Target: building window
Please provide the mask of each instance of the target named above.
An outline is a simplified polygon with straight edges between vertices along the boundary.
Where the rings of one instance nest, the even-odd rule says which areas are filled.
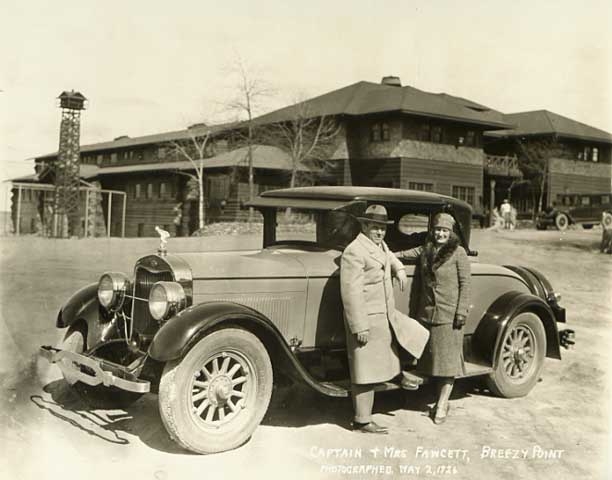
[[[384,122],[381,125],[381,130],[382,140],[385,141],[389,141],[390,139],[390,131],[388,123]]]
[[[592,161],[594,162],[598,162],[598,149],[597,147],[593,147],[592,152]]]
[[[464,201],[468,203],[473,206],[474,206],[475,191],[475,187],[465,186],[458,186],[454,185],[452,188],[452,196],[456,198]]]
[[[468,146],[475,146],[475,132],[473,131],[467,131],[466,137],[465,140],[465,145]]]
[[[160,159],[164,159],[166,156],[166,147],[159,147],[158,150],[158,158]]]
[[[434,143],[442,143],[443,137],[442,127],[440,126],[434,126],[431,131],[431,141]]]
[[[149,199],[153,198],[153,183],[148,183],[147,185],[146,194],[146,198]]]
[[[591,148],[589,147],[584,147],[583,152],[582,158],[584,161],[588,161],[591,155]]]
[[[167,185],[165,182],[161,182],[159,185],[159,196],[160,198],[164,198],[166,196],[167,192]]]
[[[420,127],[418,136],[418,140],[420,141],[424,141],[429,142],[430,140],[430,125],[428,124],[422,124]]]
[[[417,182],[409,182],[408,187],[409,189],[416,190],[420,191],[433,192],[433,184],[431,183]]]
[[[136,183],[138,184],[135,184],[135,193],[134,198],[139,199],[137,198],[141,198],[142,192],[142,186],[140,183]]]
[[[117,153],[116,152],[111,154],[110,159],[111,164],[113,164],[117,163],[118,159]]]
[[[372,123],[370,133],[370,138],[372,142],[386,141],[390,141],[390,131],[389,124],[385,122]]]

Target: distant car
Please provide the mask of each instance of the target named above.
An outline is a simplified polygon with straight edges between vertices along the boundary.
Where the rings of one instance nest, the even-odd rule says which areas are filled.
[[[159,252],[138,259],[131,275],[106,271],[97,283],[84,287],[67,301],[57,316],[57,327],[67,329],[61,347],[41,346],[41,354],[60,367],[66,380],[92,405],[108,401],[125,405],[147,392],[157,392],[161,419],[171,437],[184,448],[201,454],[233,449],[247,441],[267,411],[274,381],[290,379],[308,385],[323,395],[348,397],[350,387],[339,280],[341,251],[360,232],[357,218],[370,203],[384,204],[395,223],[388,230],[386,240],[392,251],[404,250],[422,243],[434,214],[445,210],[457,220],[457,233],[468,254],[476,256],[469,248],[471,213],[469,204],[444,195],[408,190],[358,187],[304,187],[265,192],[251,203],[263,216],[263,248],[259,250],[166,254],[163,234]],[[503,397],[525,396],[538,381],[545,357],[561,359],[560,347],[572,343],[572,330],[559,331],[556,324],[566,322],[565,311],[558,303],[560,297],[543,275],[528,267],[472,264],[472,306],[465,329],[464,351],[467,376],[486,375],[490,390]],[[396,306],[408,313],[409,293],[396,287]],[[377,388],[389,390],[400,386],[390,381]],[[412,280],[415,265],[407,265],[407,273]],[[287,209],[294,221],[288,224]]]
[[[580,224],[587,229],[592,228],[594,224],[602,223],[605,228],[612,228],[612,216],[603,213],[612,214],[611,193],[607,192],[605,193],[588,193],[574,194],[566,193],[557,195],[557,200],[554,204],[538,214],[536,221],[536,229],[545,230],[549,226],[553,226],[562,231],[567,229],[570,224]]]

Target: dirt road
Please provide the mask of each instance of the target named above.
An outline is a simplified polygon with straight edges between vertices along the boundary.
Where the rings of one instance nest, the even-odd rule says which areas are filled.
[[[480,262],[529,265],[545,273],[563,297],[562,303],[568,311],[568,326],[576,330],[577,344],[574,350],[563,352],[563,361],[546,360],[541,380],[527,397],[509,400],[492,397],[474,380],[461,382],[453,395],[450,419],[442,426],[434,426],[426,414],[434,393],[427,387],[417,393],[391,392],[377,396],[375,419],[392,430],[387,437],[356,434],[347,429],[352,409],[348,399],[328,399],[301,388],[287,388],[277,391],[265,420],[248,443],[235,451],[202,457],[182,451],[168,438],[160,419],[155,395],[148,395],[126,410],[89,410],[69,389],[56,370],[37,358],[38,345],[55,343],[59,337],[53,323],[59,306],[73,290],[96,279],[102,270],[130,271],[137,256],[154,251],[158,240],[46,240],[35,238],[0,238],[2,256],[0,358],[1,402],[0,479],[140,478],[144,479],[261,478],[418,478],[432,476],[446,478],[545,479],[606,478],[610,468],[610,373],[612,341],[612,256],[599,254],[596,246],[601,232],[576,230],[563,234],[554,231],[474,232],[473,248],[480,250]],[[259,247],[259,236],[171,239],[170,248],[174,251]]]

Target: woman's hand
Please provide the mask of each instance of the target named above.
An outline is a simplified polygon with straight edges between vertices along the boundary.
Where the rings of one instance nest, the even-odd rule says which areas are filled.
[[[460,329],[465,325],[466,321],[466,316],[458,314],[456,314],[454,320],[453,327],[456,329]]]
[[[367,344],[369,339],[369,330],[363,330],[365,331],[358,332],[355,334],[358,342],[360,346],[363,346]]]

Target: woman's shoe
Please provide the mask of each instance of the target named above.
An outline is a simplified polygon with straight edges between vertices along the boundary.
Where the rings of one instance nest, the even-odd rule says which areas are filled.
[[[433,420],[434,424],[438,425],[443,423],[445,422],[448,415],[449,410],[450,406],[447,402],[444,408],[437,405],[435,409],[435,414]]]

